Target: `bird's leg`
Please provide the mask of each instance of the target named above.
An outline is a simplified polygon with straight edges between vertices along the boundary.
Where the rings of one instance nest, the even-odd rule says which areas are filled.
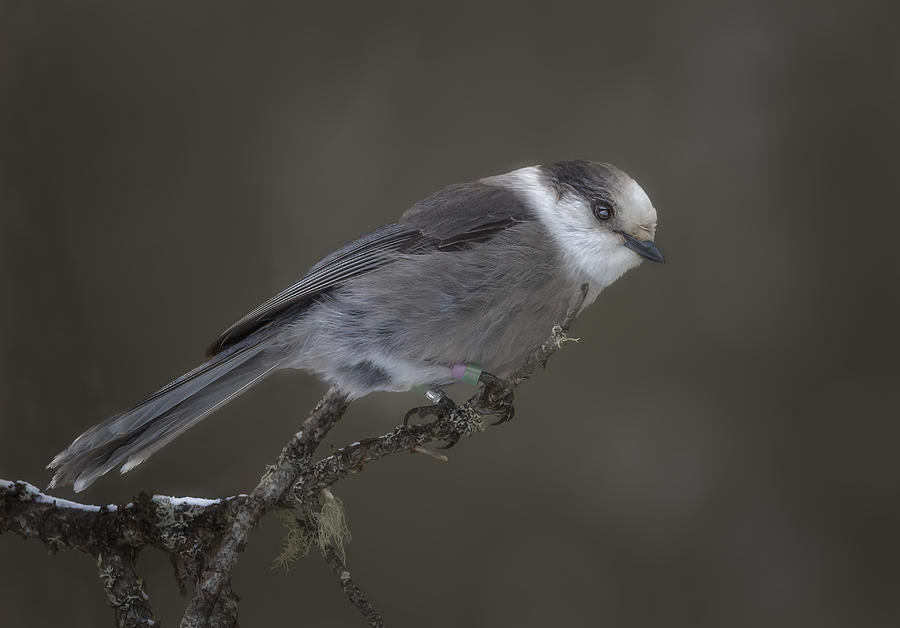
[[[512,386],[506,380],[484,371],[472,364],[456,363],[450,366],[453,379],[472,384],[481,384],[481,390],[475,403],[469,412],[474,418],[481,414],[490,414],[499,418],[491,425],[496,425],[510,420],[514,417],[513,394]],[[433,405],[417,407],[408,411],[404,417],[403,426],[408,428],[410,418],[416,414],[419,418],[434,416],[439,421],[453,417],[458,407],[441,388],[431,387],[424,394]],[[449,449],[456,444],[465,430],[453,430],[446,439],[447,443],[440,449]]]
[[[482,386],[479,411],[488,414],[498,417],[498,420],[490,425],[497,425],[509,421],[514,417],[515,411],[513,404],[513,390],[507,381],[483,370],[477,379]]]
[[[513,393],[512,388],[507,381],[481,369],[476,365],[465,363],[453,363],[451,367],[451,373],[453,378],[466,383],[482,385],[476,410],[481,414],[490,414],[497,416],[499,420],[493,424],[503,423],[512,419],[515,412],[513,404]]]
[[[457,404],[451,400],[441,388],[434,387],[427,390],[425,396],[434,403],[428,406],[424,406],[411,409],[406,413],[403,423],[404,427],[408,427],[410,417],[415,414],[420,418],[428,416],[435,416],[437,422],[451,417],[452,413],[458,408]],[[448,449],[452,447],[459,441],[461,434],[454,430],[446,438],[446,444],[441,446],[437,449]]]
[[[457,408],[457,404],[450,399],[442,389],[437,387],[434,387],[427,390],[425,395],[432,403],[432,405],[424,406],[413,408],[406,413],[403,423],[404,427],[408,426],[410,417],[415,414],[420,418],[424,418],[427,416],[434,416],[438,419],[446,418]]]
[[[490,425],[497,425],[511,420],[515,413],[513,402],[513,390],[509,383],[505,380],[479,369],[478,382],[482,388],[474,406],[469,412],[471,416],[469,420],[481,414],[490,414],[499,418]],[[468,428],[460,430],[454,430],[446,438],[446,444],[438,449],[449,449],[455,445]]]

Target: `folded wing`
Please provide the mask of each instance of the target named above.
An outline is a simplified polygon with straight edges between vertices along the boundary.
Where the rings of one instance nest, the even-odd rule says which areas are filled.
[[[397,222],[386,225],[336,250],[316,264],[296,283],[254,309],[222,333],[208,349],[208,355],[212,356],[237,343],[265,326],[301,312],[317,297],[352,278],[375,270],[396,259],[398,254],[419,254],[430,251],[470,245],[476,242],[485,242],[498,232],[529,217],[527,207],[510,191],[502,187],[475,182],[450,186],[415,204]]]

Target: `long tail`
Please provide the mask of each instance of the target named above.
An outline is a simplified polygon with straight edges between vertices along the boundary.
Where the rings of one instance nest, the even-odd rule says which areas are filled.
[[[103,475],[121,463],[121,473],[129,471],[187,430],[281,366],[281,353],[269,342],[267,336],[233,347],[170,383],[134,407],[88,429],[52,460],[47,467],[56,469],[49,488],[73,484],[76,492],[82,491]]]

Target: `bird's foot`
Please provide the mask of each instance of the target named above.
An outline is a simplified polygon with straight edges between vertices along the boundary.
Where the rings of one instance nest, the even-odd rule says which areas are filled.
[[[479,402],[479,412],[495,416],[499,419],[489,425],[497,425],[511,420],[515,414],[513,389],[507,381],[491,374],[483,371],[478,379],[483,386]]]
[[[445,444],[437,448],[440,449],[450,449],[460,440],[462,436],[468,436],[477,431],[484,431],[485,425],[481,418],[479,413],[467,406],[455,408],[449,416],[448,421],[451,425],[451,429],[444,437]]]
[[[435,403],[430,405],[413,408],[405,414],[403,423],[404,427],[408,427],[410,418],[415,414],[420,418],[424,418],[428,416],[433,416],[439,420],[447,418],[457,408],[457,404],[451,399],[440,389],[432,389],[427,392],[426,396]]]
[[[408,429],[410,418],[414,415],[423,418],[430,416],[436,417],[435,426],[445,421],[451,429],[444,436],[445,444],[440,449],[450,449],[464,436],[484,429],[484,422],[480,419],[480,415],[492,415],[499,419],[489,425],[497,425],[511,420],[515,414],[513,402],[513,389],[509,382],[490,373],[481,371],[478,380],[482,388],[472,407],[468,406],[459,407],[439,387],[427,390],[426,396],[433,404],[410,409],[404,416],[403,427]]]
[[[460,407],[454,402],[440,389],[430,389],[426,394],[427,398],[435,403],[431,405],[414,408],[406,413],[403,424],[404,428],[409,428],[409,420],[414,414],[421,418],[432,416],[437,418],[432,425],[444,424],[444,429],[440,429],[445,444],[438,449],[448,449],[452,447],[459,441],[461,437],[484,429],[484,424],[480,418],[479,413],[467,407]]]

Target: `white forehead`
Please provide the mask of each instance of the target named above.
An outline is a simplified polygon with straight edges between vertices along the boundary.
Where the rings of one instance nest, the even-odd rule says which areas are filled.
[[[622,186],[620,194],[621,196],[618,200],[622,213],[622,218],[628,222],[640,225],[656,226],[657,220],[657,213],[644,189],[633,179],[628,176],[628,181]]]

